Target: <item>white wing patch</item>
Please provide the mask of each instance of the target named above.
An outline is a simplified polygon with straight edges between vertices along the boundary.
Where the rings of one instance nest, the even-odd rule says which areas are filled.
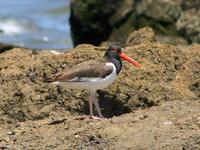
[[[76,77],[72,79],[67,82],[98,82],[98,81],[103,79],[99,77],[100,78],[88,78],[84,77],[80,78]]]

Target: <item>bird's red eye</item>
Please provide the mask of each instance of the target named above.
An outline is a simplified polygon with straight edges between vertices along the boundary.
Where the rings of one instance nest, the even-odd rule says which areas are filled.
[[[121,53],[121,51],[119,50],[116,51],[119,53]]]
[[[121,50],[115,48],[111,48],[112,50],[118,53],[121,53]]]

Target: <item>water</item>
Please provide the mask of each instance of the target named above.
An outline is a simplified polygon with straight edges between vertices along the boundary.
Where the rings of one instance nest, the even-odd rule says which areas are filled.
[[[0,5],[0,42],[3,43],[13,44],[30,48],[43,49],[64,49],[73,47],[70,33],[70,27],[68,22],[70,11],[69,4],[70,0],[1,0]]]

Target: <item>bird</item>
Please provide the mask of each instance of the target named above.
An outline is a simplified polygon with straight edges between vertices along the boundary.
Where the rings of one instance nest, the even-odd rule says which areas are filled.
[[[141,64],[123,53],[122,50],[125,48],[123,48],[118,45],[112,45],[107,48],[107,49],[104,56],[102,57],[86,61],[74,66],[70,69],[65,71],[59,72],[50,76],[46,77],[44,81],[55,85],[60,85],[67,88],[72,89],[76,89],[87,90],[90,94],[88,99],[89,101],[89,106],[90,118],[95,119],[101,120],[102,119],[106,119],[102,114],[99,105],[98,101],[96,97],[96,91],[102,89],[106,88],[108,86],[113,83],[114,80],[116,79],[122,68],[122,60],[126,60],[127,61],[136,67],[139,68],[141,67]],[[95,107],[98,115],[99,116],[95,116],[93,110],[93,103]]]

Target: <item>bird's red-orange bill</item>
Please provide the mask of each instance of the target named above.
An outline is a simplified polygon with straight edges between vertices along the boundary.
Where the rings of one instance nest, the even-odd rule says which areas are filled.
[[[141,67],[141,64],[138,62],[134,60],[128,56],[123,53],[121,53],[119,54],[121,58],[127,61],[135,66],[139,68]]]

